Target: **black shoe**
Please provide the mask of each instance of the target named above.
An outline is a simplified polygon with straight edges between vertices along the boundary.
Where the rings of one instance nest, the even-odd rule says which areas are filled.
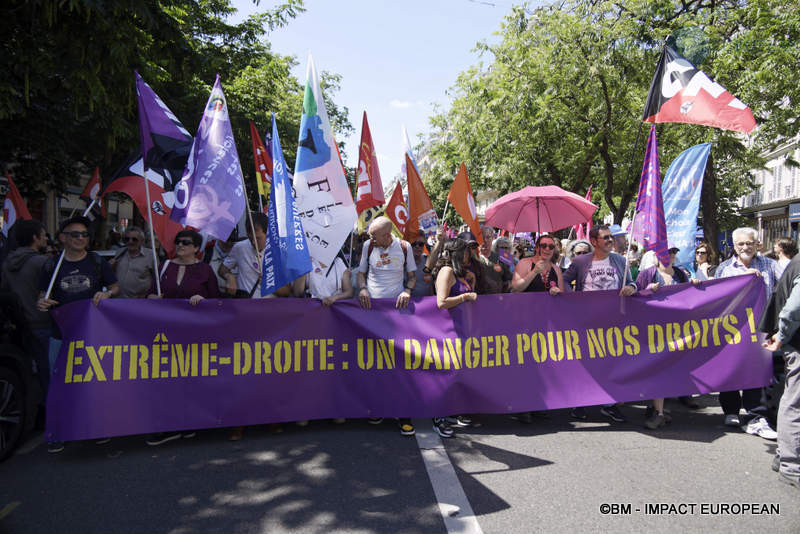
[[[49,453],[58,453],[64,450],[64,443],[62,442],[48,442],[47,445],[47,449]]]
[[[450,425],[447,422],[445,418],[433,418],[433,428],[441,437],[448,438],[452,437],[454,434],[454,432]]]
[[[572,418],[581,420],[585,420],[587,419],[587,415],[584,407],[576,407],[571,410],[570,414]]]
[[[692,396],[682,396],[678,398],[680,403],[690,409],[696,410],[700,408],[699,404],[693,400]]]
[[[111,438],[109,437],[103,437],[105,438],[100,438],[94,441],[96,445],[101,445],[109,443],[111,440]]]
[[[613,406],[604,406],[600,409],[600,413],[608,417],[616,422],[625,422],[626,418],[616,406],[612,405]]]
[[[533,424],[533,418],[530,412],[523,412],[521,413],[515,414],[511,416],[512,419],[524,424]]]
[[[415,429],[410,419],[405,418],[403,419],[399,419],[398,423],[401,435],[406,436],[411,436],[415,435]]]
[[[383,419],[384,418],[370,418],[367,420],[369,424],[373,425],[377,425],[382,423]]]
[[[458,416],[453,416],[445,418],[446,422],[452,427],[466,427],[472,425],[472,420],[466,416],[460,415],[456,415]]]
[[[146,439],[146,443],[151,446],[157,446],[173,440],[178,439],[182,437],[182,432],[161,432],[163,433],[152,434]]]

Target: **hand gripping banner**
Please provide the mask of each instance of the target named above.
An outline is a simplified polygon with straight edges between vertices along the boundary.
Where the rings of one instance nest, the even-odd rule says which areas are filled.
[[[48,398],[46,439],[51,441],[337,417],[422,417],[459,413],[503,413],[552,409],[758,387],[770,383],[771,355],[760,346],[763,336],[755,331],[764,303],[763,282],[751,274],[693,285],[672,286],[630,297],[622,315],[616,292],[484,295],[450,310],[439,310],[433,297],[413,299],[408,310],[395,311],[393,299],[375,299],[371,310],[362,310],[354,299],[326,307],[311,299],[204,300],[194,307],[184,300],[106,300],[96,307],[87,301],[63,306],[54,313],[64,335]]]

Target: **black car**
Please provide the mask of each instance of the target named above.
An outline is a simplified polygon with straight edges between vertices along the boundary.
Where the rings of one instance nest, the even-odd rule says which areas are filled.
[[[24,339],[31,335],[27,328],[16,296],[10,293],[0,293],[0,461],[6,460],[23,438],[33,427],[36,421],[38,409],[43,396],[36,372],[33,357],[24,350]]]

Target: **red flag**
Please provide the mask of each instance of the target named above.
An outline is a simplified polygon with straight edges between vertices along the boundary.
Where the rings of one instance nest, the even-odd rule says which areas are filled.
[[[751,132],[756,125],[752,112],[747,106],[670,47],[665,46],[652,81],[642,117],[643,121],[655,123],[674,122],[698,124],[747,133]]]
[[[366,111],[363,115],[358,169],[356,203],[356,210],[359,215],[367,209],[384,204],[385,200],[379,171],[378,162],[367,120]]]
[[[3,221],[2,234],[8,236],[8,229],[19,219],[24,219],[31,220],[32,218],[22,197],[7,170],[5,172],[8,183],[8,190],[7,190],[3,207]]]
[[[99,167],[96,167],[91,178],[80,195],[80,198],[83,199],[89,203],[98,198],[101,186],[100,174]]]
[[[436,228],[436,216],[431,202],[423,184],[415,167],[407,153],[405,156],[406,161],[408,196],[408,211],[409,215],[404,234],[404,240],[411,241],[417,237],[420,227],[424,230],[426,234],[435,232]]]
[[[477,215],[473,194],[466,170],[465,164],[462,162],[460,168],[448,194],[447,199],[469,227],[471,232],[475,235],[479,244],[483,245],[483,237]]]
[[[385,209],[385,214],[393,223],[397,227],[401,234],[404,234],[409,215],[408,211],[403,200],[402,187],[400,182],[398,181],[395,189]]]
[[[266,198],[268,189],[271,183],[272,165],[273,165],[271,154],[267,151],[253,122],[250,120],[250,131],[254,156],[255,170],[257,181],[257,185],[259,194]]]

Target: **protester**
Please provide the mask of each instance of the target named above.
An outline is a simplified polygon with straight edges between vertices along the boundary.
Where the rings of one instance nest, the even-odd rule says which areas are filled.
[[[593,253],[594,249],[589,241],[582,239],[577,239],[572,241],[567,245],[566,250],[566,255],[570,261],[570,265],[576,256],[578,256],[589,253]]]
[[[733,231],[734,255],[719,265],[715,274],[716,279],[752,273],[763,281],[767,299],[769,299],[777,282],[777,262],[756,253],[758,242],[756,229],[741,226]],[[749,434],[756,435],[768,440],[776,440],[777,433],[771,428],[766,418],[768,411],[764,388],[753,388],[741,391],[720,392],[719,401],[725,415],[724,425],[739,427]],[[740,417],[739,413],[743,407],[746,415]]]
[[[77,216],[67,219],[62,223],[57,235],[64,248],[63,262],[54,278],[51,295],[46,299],[46,293],[57,267],[57,258],[53,257],[48,259],[43,266],[39,281],[40,297],[37,302],[37,309],[42,312],[48,312],[51,308],[82,300],[91,299],[96,307],[103,300],[119,295],[119,287],[115,274],[107,262],[101,257],[93,252],[87,251],[90,235],[90,221],[87,217]],[[51,322],[52,333],[49,342],[49,364],[52,373],[61,344],[61,334],[56,324]],[[60,452],[64,447],[63,443],[51,441],[48,445],[48,452]],[[108,442],[107,437],[97,442]]]
[[[776,256],[778,267],[777,277],[780,278],[784,270],[793,257],[797,254],[798,250],[797,244],[795,240],[789,237],[784,236],[776,239],[773,244],[773,251]]]
[[[553,261],[563,270],[567,269],[570,263],[570,259],[566,255],[566,248],[569,244],[570,240],[566,239],[555,239],[554,242],[556,246],[556,249]]]
[[[416,238],[411,244],[416,266],[416,284],[412,292],[412,296],[429,296],[433,294],[434,280],[432,270],[436,265],[438,259],[446,240],[444,226],[437,231],[435,245],[431,251],[430,255],[423,254],[426,244],[424,232],[421,230]]]
[[[216,298],[220,297],[216,276],[208,265],[202,262],[196,257],[202,243],[202,236],[194,230],[186,229],[177,233],[175,237],[176,257],[168,261],[162,266],[159,277],[162,295],[158,296],[155,292],[156,287],[154,282],[147,298],[188,299],[190,304],[194,306],[206,298]]]
[[[512,287],[512,292],[548,292],[554,296],[564,291],[564,284],[560,267],[554,261],[557,241],[551,235],[541,235],[535,245],[535,256],[522,259],[517,265],[513,276]],[[530,424],[534,415],[530,412],[523,412],[513,415],[514,418],[523,423]]]
[[[631,277],[630,273],[626,268],[626,261],[623,256],[612,251],[614,239],[608,226],[601,225],[592,227],[589,234],[591,244],[594,248],[594,253],[575,256],[570,266],[563,274],[564,283],[568,284],[575,281],[575,291],[619,290],[619,296],[632,296],[636,291],[636,286]],[[614,421],[623,423],[626,419],[616,405],[606,405],[601,408],[600,412]],[[577,407],[572,410],[571,415],[578,419],[587,419],[584,407]]]
[[[525,258],[518,263],[513,276],[512,287],[512,292],[542,292],[547,291],[552,295],[556,295],[564,290],[564,285],[561,269],[555,261],[556,241],[552,236],[544,234],[540,236],[535,245],[536,256]]]
[[[469,231],[463,231],[456,236],[464,241],[470,251],[469,260],[465,266],[468,271],[472,272],[476,279],[475,288],[478,294],[486,293],[485,284],[486,275],[484,266],[479,258],[480,254],[478,249],[479,247],[476,237]]]
[[[627,253],[628,248],[627,233],[619,224],[612,224],[609,228],[613,241],[613,251],[618,254],[625,256]]]
[[[141,229],[135,226],[130,226],[126,229],[123,241],[126,246],[117,253],[110,263],[116,274],[120,287],[120,298],[143,298],[147,296],[154,276],[154,258],[151,249],[143,248],[145,240],[145,234]]]
[[[217,274],[225,279],[225,285],[228,296],[240,298],[261,298],[260,284],[261,280],[261,265],[260,256],[266,245],[267,217],[262,213],[254,213],[252,217],[253,227],[247,225],[247,239],[235,243],[219,267]]]
[[[483,267],[482,287],[478,288],[480,294],[488,294],[505,293],[509,291],[511,286],[512,272],[511,268],[503,262],[499,261],[498,252],[491,249],[493,243],[495,231],[491,226],[483,226],[482,229],[483,244],[479,247],[480,255],[478,259]]]
[[[294,284],[295,296],[302,297],[306,294],[312,298],[321,300],[324,306],[330,306],[337,301],[353,297],[354,291],[351,281],[351,271],[345,264],[341,256],[337,256],[332,265],[327,265],[311,257],[312,270],[301,278]]]
[[[371,298],[394,298],[396,309],[404,309],[408,307],[410,297],[416,284],[416,267],[413,256],[409,251],[411,247],[408,242],[398,239],[392,235],[392,221],[384,216],[379,216],[369,226],[369,239],[364,243],[358,270],[359,303],[363,309],[371,309]],[[403,418],[398,421],[401,434],[407,436],[415,435],[415,429],[409,418]],[[374,418],[368,421],[372,424],[379,424],[383,419]]]
[[[208,247],[203,259],[213,270],[217,277],[218,287],[222,295],[227,295],[227,282],[225,278],[219,274],[220,268],[232,249],[236,242],[235,236],[237,231],[234,229],[225,241],[216,239],[209,251]],[[230,270],[234,276],[238,275],[238,271],[235,268]]]
[[[476,279],[473,273],[466,269],[466,265],[470,260],[472,252],[464,240],[457,238],[447,242],[444,247],[444,253],[437,267],[436,278],[436,292],[437,308],[442,309],[450,309],[467,302],[474,302],[478,296],[475,290]],[[454,433],[451,424],[458,426],[467,426],[472,423],[469,418],[463,415],[447,417],[438,417],[433,419],[433,428],[441,436],[447,438],[452,437]]]
[[[715,252],[708,242],[701,241],[696,247],[695,254],[695,279],[702,281],[712,279],[714,278],[717,269]]]
[[[636,280],[637,290],[655,292],[662,287],[676,284],[687,283],[689,280],[687,274],[679,268],[674,267],[674,263],[676,256],[679,250],[676,246],[669,249],[669,264],[665,265],[659,262],[652,266],[644,269],[639,272]],[[664,398],[652,399],[652,415],[648,415],[644,425],[650,429],[657,429],[672,421],[671,419],[664,411]]]
[[[514,255],[515,267],[518,262],[526,256],[526,248],[523,244],[519,243],[514,246]]]
[[[782,354],[785,365],[785,383],[778,410],[777,423],[777,449],[772,464],[772,469],[779,473],[780,480],[800,489],[800,329],[800,257],[795,256],[786,268],[767,307],[759,325],[760,330],[772,334],[764,345],[769,351]]]
[[[370,239],[364,243],[358,272],[359,302],[364,309],[371,309],[371,298],[392,298],[396,300],[395,307],[404,310],[408,305],[411,294],[416,284],[416,267],[410,245],[407,241],[398,239],[392,235],[392,221],[386,217],[382,216],[375,219],[369,226]],[[404,272],[407,280],[404,286]]]
[[[48,355],[48,348],[51,331],[50,318],[48,314],[37,309],[37,302],[39,295],[39,281],[42,269],[48,257],[43,254],[47,245],[47,234],[43,225],[40,221],[20,219],[16,222],[12,229],[18,247],[9,253],[2,265],[2,291],[15,294],[22,309],[24,323],[23,332],[30,332],[22,337],[26,347],[36,363],[38,379],[45,399],[49,388],[51,370]]]

